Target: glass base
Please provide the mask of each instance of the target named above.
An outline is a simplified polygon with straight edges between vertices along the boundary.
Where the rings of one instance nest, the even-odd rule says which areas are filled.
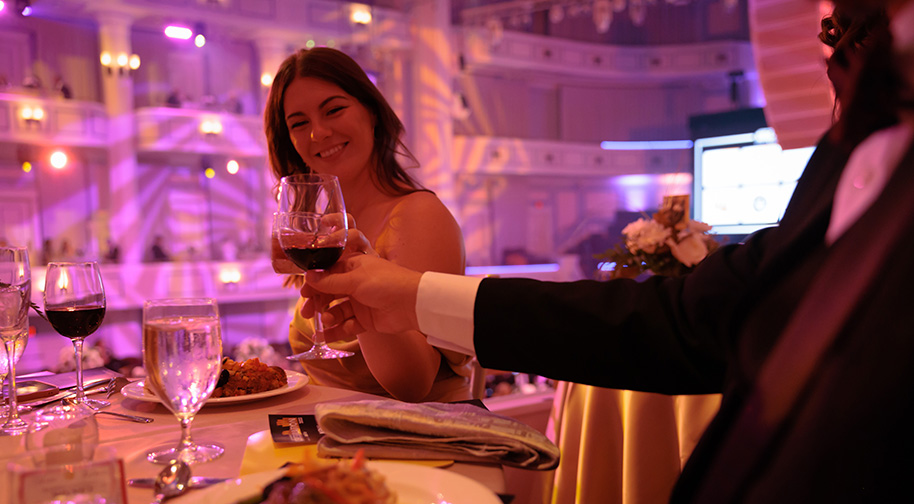
[[[288,356],[287,359],[295,361],[300,360],[309,360],[332,359],[347,357],[355,355],[353,352],[334,349],[324,344],[319,345],[314,345],[308,351]]]
[[[2,425],[0,425],[0,433],[7,435],[24,435],[28,428],[29,424],[25,421],[18,417],[14,419],[9,419]]]
[[[170,445],[156,448],[151,452],[147,454],[147,460],[155,464],[168,465],[172,460],[179,459],[190,465],[210,461],[220,457],[224,454],[224,447],[215,443],[213,444],[195,444],[193,448],[179,451],[178,448]]]
[[[20,415],[29,413],[35,409],[32,405],[26,404],[18,404],[18,412]],[[3,404],[0,408],[0,421],[5,421],[4,419],[8,418],[9,414],[9,408],[7,404]]]

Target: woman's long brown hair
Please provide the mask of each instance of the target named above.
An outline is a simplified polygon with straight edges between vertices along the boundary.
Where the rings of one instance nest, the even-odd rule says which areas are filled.
[[[381,190],[391,195],[402,195],[425,189],[408,174],[397,158],[403,156],[418,167],[418,162],[401,140],[404,126],[386,100],[361,67],[350,57],[343,52],[332,48],[319,47],[311,49],[301,49],[284,60],[273,80],[264,114],[264,125],[268,146],[270,166],[276,181],[284,176],[296,173],[307,173],[311,171],[294,149],[284,115],[284,101],[286,90],[293,80],[300,77],[313,77],[336,85],[367,108],[376,120],[374,131],[374,155],[377,169],[370,172],[372,179]]]

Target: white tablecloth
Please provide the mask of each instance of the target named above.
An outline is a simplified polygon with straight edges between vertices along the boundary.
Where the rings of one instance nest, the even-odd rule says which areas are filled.
[[[313,414],[315,405],[322,402],[375,399],[380,397],[352,391],[327,387],[307,385],[299,390],[254,402],[220,406],[205,406],[193,421],[192,432],[194,440],[199,442],[216,441],[225,447],[225,454],[214,461],[192,466],[194,476],[238,477],[248,436],[256,432],[268,429],[268,414]],[[100,445],[113,447],[125,463],[126,478],[153,477],[163,468],[147,461],[144,457],[150,448],[166,444],[177,444],[180,436],[180,427],[174,415],[161,404],[126,399],[118,393],[111,397],[113,404],[106,410],[152,417],[155,421],[148,424],[135,423],[104,415],[98,415]],[[504,475],[500,466],[465,463],[456,463],[446,469],[470,477],[497,493],[504,493]],[[23,436],[10,437],[0,436],[0,465],[4,479],[8,476],[7,463],[23,450],[21,444]],[[146,504],[153,499],[153,490],[128,487],[128,503],[133,504]],[[3,481],[0,492],[0,503],[7,503],[8,481]],[[267,466],[264,470],[275,469]]]

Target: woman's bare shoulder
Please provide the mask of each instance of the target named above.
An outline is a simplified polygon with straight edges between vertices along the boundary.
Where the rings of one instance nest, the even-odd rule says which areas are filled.
[[[438,197],[434,193],[427,191],[416,191],[400,198],[394,206],[391,212],[391,218],[406,218],[412,220],[417,218],[423,220],[435,220],[445,218],[449,220],[453,220],[453,216],[450,211]]]
[[[462,233],[456,219],[437,196],[429,192],[416,192],[401,198],[391,212],[383,233],[378,239],[375,245],[383,256],[399,264],[421,271],[431,270],[463,273],[464,252]]]

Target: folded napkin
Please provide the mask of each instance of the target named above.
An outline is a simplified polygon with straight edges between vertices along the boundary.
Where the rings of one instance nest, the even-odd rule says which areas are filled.
[[[369,400],[363,401],[318,404],[315,409],[316,422],[324,433],[317,446],[319,455],[331,457],[352,457],[360,448],[368,458],[413,459],[441,459],[478,462],[491,462],[530,469],[545,470],[556,468],[559,460],[559,449],[542,434],[529,426],[513,419],[492,413],[475,405],[456,403],[405,403],[389,400]]]

